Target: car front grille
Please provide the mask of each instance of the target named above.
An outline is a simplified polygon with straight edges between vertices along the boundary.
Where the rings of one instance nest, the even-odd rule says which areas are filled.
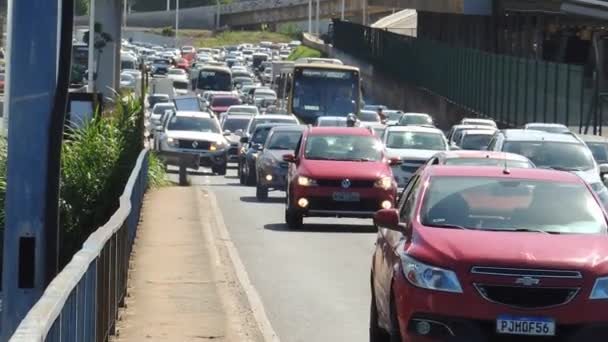
[[[309,209],[312,210],[344,211],[376,211],[380,209],[380,202],[375,199],[362,199],[358,202],[339,202],[335,201],[331,198],[327,197],[310,197],[309,200]]]
[[[235,146],[231,146],[228,150],[228,155],[237,155],[238,153],[238,146],[234,147]]]
[[[481,296],[488,301],[524,309],[534,309],[552,307],[567,304],[578,294],[580,288],[561,288],[539,287],[513,286],[478,284],[474,284]]]
[[[207,141],[185,140],[179,140],[179,145],[178,143],[179,148],[189,149],[204,150],[209,150],[211,145],[211,142]]]
[[[349,188],[370,188],[374,186],[375,181],[371,180],[350,180],[350,184]],[[328,187],[342,187],[342,182],[345,180],[341,179],[337,180],[325,179],[317,179],[317,183],[319,186]]]

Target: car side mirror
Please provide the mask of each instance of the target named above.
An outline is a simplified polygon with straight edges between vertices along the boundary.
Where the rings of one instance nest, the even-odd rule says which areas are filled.
[[[159,132],[163,130],[163,126],[159,126],[161,125],[157,126],[156,125],[155,130]]]
[[[282,160],[289,163],[294,163],[296,162],[296,158],[294,154],[285,154],[287,155],[283,155]]]
[[[247,144],[249,140],[248,137],[241,137],[240,142],[240,143],[245,144]]]
[[[460,150],[462,149],[458,146],[454,144],[450,146],[450,150]]]
[[[377,211],[374,215],[373,221],[375,226],[379,228],[385,228],[391,230],[402,232],[405,230],[401,228],[400,223],[399,214],[398,210],[393,208],[394,209],[384,209]]]
[[[600,172],[600,176],[602,179],[603,180],[608,177],[608,164],[600,164],[599,166]]]
[[[229,130],[225,130],[223,133],[224,136],[229,136],[233,133]]]
[[[395,157],[389,159],[389,165],[392,166],[396,166],[401,164],[402,163],[400,159]]]

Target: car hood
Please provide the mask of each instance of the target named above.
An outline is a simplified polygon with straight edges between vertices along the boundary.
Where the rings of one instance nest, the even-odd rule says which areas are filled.
[[[592,168],[592,169],[584,171],[575,171],[574,173],[580,177],[589,184],[602,183],[602,181],[600,177],[599,172],[596,168]]]
[[[427,160],[440,151],[434,150],[407,149],[397,149],[387,148],[387,155],[391,158],[395,158],[395,157],[403,159],[407,158],[410,159],[414,159]]]
[[[374,179],[386,176],[392,176],[392,172],[387,163],[382,161],[376,162],[341,161],[311,160],[304,160],[300,166],[300,170],[301,174],[312,178],[327,179]]]
[[[240,143],[241,136],[235,135],[236,134],[232,134],[228,136],[226,136],[226,140],[231,144],[236,144]]]
[[[415,231],[408,253],[415,257],[437,266],[458,270],[463,273],[469,273],[471,266],[493,266],[500,267],[593,270],[601,273],[608,270],[608,237],[604,235],[600,236],[592,234],[564,234],[558,235],[539,233],[515,232],[477,231],[421,227]]]
[[[175,139],[195,140],[204,141],[210,141],[214,142],[222,139],[223,137],[221,134],[205,132],[183,131],[167,131],[165,136]]]
[[[264,158],[270,159],[276,162],[281,162],[284,155],[291,154],[295,153],[294,152],[293,150],[274,150],[264,149],[263,154]]]

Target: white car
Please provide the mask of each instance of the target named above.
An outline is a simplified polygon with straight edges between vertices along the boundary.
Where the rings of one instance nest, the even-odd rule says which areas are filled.
[[[414,125],[421,126],[434,126],[434,122],[432,117],[428,114],[424,113],[417,113],[409,112],[402,115],[397,125],[406,126]]]
[[[175,110],[175,106],[173,102],[162,102],[164,103],[159,103],[155,104],[151,111],[149,119],[150,121],[150,126],[155,127],[161,124],[161,118],[165,112],[165,111],[170,110]]]
[[[256,115],[260,114],[258,109],[256,106],[248,105],[233,105],[228,108],[227,113],[229,114],[233,114],[240,113]]]
[[[564,133],[566,134],[571,133],[570,129],[566,126],[562,124],[554,123],[529,123],[524,126],[524,129],[529,130],[535,130],[544,131],[550,133]]]
[[[222,133],[218,120],[209,113],[199,112],[178,111],[170,116],[166,121],[158,136],[158,145],[157,147],[160,152],[178,152],[198,155],[200,158],[200,166],[211,168],[214,174],[225,175],[227,166],[227,151],[230,145]]]
[[[400,187],[404,187],[420,166],[426,163],[428,159],[440,151],[448,151],[449,149],[447,140],[443,132],[439,129],[431,127],[419,126],[390,126],[384,131],[383,140],[389,158],[397,158],[401,161],[400,165],[393,166],[393,173],[397,182]]]
[[[120,84],[120,88],[128,90],[135,91],[137,87],[137,81],[135,77],[134,78],[131,74],[125,73],[121,73]]]
[[[497,128],[497,125],[495,121],[491,119],[470,118],[463,118],[460,123],[462,125],[471,125],[486,126],[490,126],[496,128]]]
[[[172,68],[168,70],[167,77],[168,78],[175,81],[176,80],[189,81],[189,76],[186,72],[185,70],[178,68]]]

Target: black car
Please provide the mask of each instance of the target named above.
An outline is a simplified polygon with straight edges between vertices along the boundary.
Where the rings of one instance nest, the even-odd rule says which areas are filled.
[[[271,129],[282,124],[278,123],[265,123],[257,125],[250,137],[246,137],[241,138],[241,143],[243,143],[242,151],[239,155],[238,168],[238,175],[241,184],[251,186],[256,185],[256,160],[259,154],[262,150]]]
[[[258,155],[255,162],[257,179],[256,186],[256,198],[260,201],[267,199],[269,190],[279,190],[284,191],[286,187],[286,179],[288,168],[288,163],[282,160],[284,155],[294,153],[296,147],[301,137],[305,126],[301,125],[290,125],[286,126],[282,125],[271,129],[262,150]]]
[[[251,119],[251,115],[245,114],[227,114],[221,121],[221,127],[224,134],[230,145],[228,152],[228,162],[239,162],[239,148],[241,147],[240,142],[241,137],[245,136],[245,131]]]

